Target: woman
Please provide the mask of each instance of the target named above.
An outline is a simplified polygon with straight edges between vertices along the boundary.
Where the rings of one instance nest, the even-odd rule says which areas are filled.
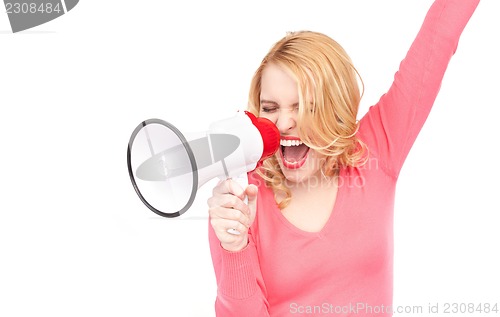
[[[281,316],[320,315],[353,316],[392,315],[393,237],[393,211],[395,187],[402,166],[433,104],[449,61],[455,50],[461,33],[480,0],[436,0],[430,9],[420,31],[396,74],[391,88],[361,120],[356,120],[360,97],[357,73],[345,51],[333,40],[322,34],[311,32],[290,33],[275,45],[263,60],[252,81],[249,102],[249,111],[274,122],[281,133],[281,148],[275,156],[266,160],[259,169],[249,175],[250,184],[245,190],[232,180],[219,182],[208,201],[210,218],[209,239],[218,286],[216,306],[217,316]]]

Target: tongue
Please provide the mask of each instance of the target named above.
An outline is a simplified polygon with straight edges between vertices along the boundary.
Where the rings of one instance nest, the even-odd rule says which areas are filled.
[[[291,163],[294,163],[300,161],[306,154],[308,150],[308,147],[304,144],[302,144],[298,146],[291,146],[283,147],[283,153],[285,160]]]

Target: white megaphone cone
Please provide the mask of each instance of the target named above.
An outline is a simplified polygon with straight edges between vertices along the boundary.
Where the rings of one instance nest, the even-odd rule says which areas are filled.
[[[259,118],[248,112],[244,112],[230,118],[212,123],[203,135],[195,139],[187,140],[183,134],[171,124],[159,119],[152,119],[142,122],[134,131],[130,139],[127,154],[127,160],[129,173],[133,186],[140,198],[147,207],[159,215],[167,217],[175,217],[179,216],[189,209],[193,202],[198,188],[213,178],[233,178],[241,183],[247,183],[246,173],[255,169],[259,161],[274,154],[279,146],[279,132],[275,125],[267,119]]]

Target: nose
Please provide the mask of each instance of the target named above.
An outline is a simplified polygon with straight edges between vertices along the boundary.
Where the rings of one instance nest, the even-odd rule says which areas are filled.
[[[291,111],[282,111],[284,110],[280,111],[276,122],[275,123],[280,133],[284,134],[288,133],[295,128],[296,124],[296,119],[293,112]]]

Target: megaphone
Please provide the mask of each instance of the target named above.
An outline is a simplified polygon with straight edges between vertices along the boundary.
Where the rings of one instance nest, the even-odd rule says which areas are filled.
[[[135,129],[130,138],[127,150],[127,162],[129,175],[133,186],[141,201],[152,211],[161,216],[170,218],[179,216],[188,210],[194,201],[198,189],[205,183],[214,178],[237,178],[246,177],[246,173],[254,170],[259,162],[275,153],[279,147],[280,135],[277,126],[267,119],[255,117],[251,112],[238,112],[235,116],[212,123],[207,131],[192,135],[188,139],[173,125],[161,119],[151,119],[141,122]]]

